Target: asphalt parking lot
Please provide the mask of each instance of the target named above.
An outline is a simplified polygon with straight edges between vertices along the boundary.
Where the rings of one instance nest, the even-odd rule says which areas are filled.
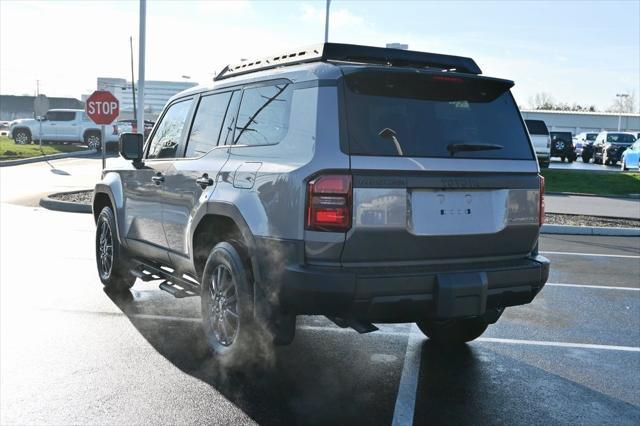
[[[199,299],[175,299],[152,284],[137,282],[129,298],[111,299],[102,291],[93,259],[93,224],[90,215],[53,212],[38,208],[1,204],[0,326],[1,352],[0,424],[340,424],[517,423],[640,424],[640,238],[548,235],[541,238],[541,249],[553,262],[550,282],[531,305],[508,309],[498,323],[490,327],[482,338],[454,352],[438,350],[410,324],[382,325],[380,332],[364,335],[338,328],[321,316],[300,319],[295,343],[272,352],[272,368],[257,375],[230,376],[207,357],[199,330]]]

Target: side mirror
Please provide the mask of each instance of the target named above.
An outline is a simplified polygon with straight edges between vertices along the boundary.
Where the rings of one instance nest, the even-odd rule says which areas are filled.
[[[142,134],[134,133],[121,133],[119,141],[119,152],[122,157],[135,163],[140,163],[142,159],[143,155],[143,146],[144,142]]]

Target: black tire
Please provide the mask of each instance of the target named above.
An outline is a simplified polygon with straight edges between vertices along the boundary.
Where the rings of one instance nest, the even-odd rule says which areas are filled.
[[[31,144],[32,140],[32,136],[29,130],[23,129],[19,129],[14,132],[13,137],[15,143],[19,145]]]
[[[101,137],[100,133],[92,131],[91,132],[87,132],[84,136],[84,142],[87,147],[91,149],[96,149],[97,152],[101,152],[102,148],[102,144]]]
[[[107,291],[117,293],[128,292],[135,282],[135,277],[130,274],[130,266],[123,248],[119,246],[114,215],[111,207],[104,207],[99,215],[96,228],[95,249],[96,259],[96,263],[100,279]]]
[[[581,156],[583,163],[587,163],[587,164],[589,163],[591,159],[590,160],[590,156],[586,155],[583,155]]]
[[[473,340],[482,335],[489,325],[485,320],[479,317],[474,318],[454,319],[442,321],[428,320],[424,320],[417,322],[418,327],[428,338],[438,344],[447,345],[459,345]]]
[[[625,160],[622,160],[621,167],[622,171],[628,171],[629,169],[630,168],[626,167],[626,163]]]
[[[609,165],[614,166],[618,165],[617,164],[617,161],[613,159],[611,160],[609,160]]]
[[[551,161],[543,161],[545,162],[540,162],[540,167],[543,168],[549,168],[550,162]]]
[[[244,256],[245,251],[238,243],[220,242],[212,249],[206,262],[202,278],[201,293],[202,325],[208,347],[222,367],[233,370],[239,368],[263,366],[271,358],[273,343],[267,336],[265,324],[258,324],[254,310],[254,304],[252,275]]]
[[[563,156],[559,157],[561,158],[561,162],[565,162],[565,157]]]

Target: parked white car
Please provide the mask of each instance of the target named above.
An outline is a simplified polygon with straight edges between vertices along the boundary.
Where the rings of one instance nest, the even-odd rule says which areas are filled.
[[[621,170],[640,169],[640,139],[635,142],[622,153],[621,160]]]
[[[540,120],[525,120],[526,125],[540,166],[544,168],[549,166],[550,161],[551,143],[550,135],[547,127],[544,121]]]
[[[84,143],[90,148],[101,150],[102,146],[100,126],[90,120],[83,110],[67,109],[53,109],[48,111],[41,121],[37,119],[19,119],[11,122],[9,128],[9,137],[13,139],[16,144],[27,144],[40,139],[40,129],[42,129],[42,140],[47,141]],[[110,144],[118,141],[119,137],[117,125],[108,125],[106,129],[106,143]]]

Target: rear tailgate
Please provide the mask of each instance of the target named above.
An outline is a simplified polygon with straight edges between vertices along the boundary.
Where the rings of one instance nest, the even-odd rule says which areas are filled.
[[[526,130],[509,90],[511,82],[480,77],[423,73],[369,71],[345,75],[345,106],[353,187],[353,225],[347,234],[342,256],[343,265],[386,265],[458,262],[524,257],[535,248],[539,232],[539,181],[537,164]]]
[[[461,173],[435,166],[432,161],[423,159],[398,159],[394,167],[374,169],[375,159],[364,157],[352,157],[353,185],[353,225],[347,236],[342,258],[343,264],[390,263],[421,263],[451,261],[461,262],[482,259],[526,256],[533,250],[539,234],[539,181],[534,164],[530,166],[511,162],[496,164],[493,173],[488,169],[493,165],[479,160],[466,160],[465,169],[478,171]],[[523,165],[529,168],[529,173],[522,173]],[[508,169],[513,169],[515,173],[508,173]]]

